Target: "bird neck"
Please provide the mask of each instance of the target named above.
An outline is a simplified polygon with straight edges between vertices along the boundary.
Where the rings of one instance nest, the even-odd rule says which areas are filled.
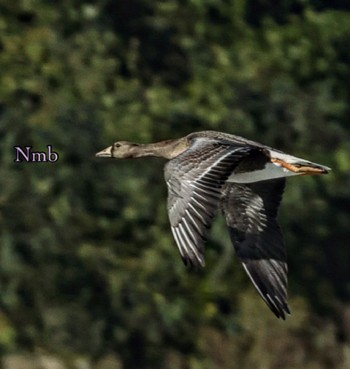
[[[136,146],[134,152],[132,156],[135,158],[149,156],[162,157],[166,159],[171,159],[177,156],[186,150],[188,146],[187,140],[181,138],[174,140],[168,140],[154,143],[146,144],[140,144]]]

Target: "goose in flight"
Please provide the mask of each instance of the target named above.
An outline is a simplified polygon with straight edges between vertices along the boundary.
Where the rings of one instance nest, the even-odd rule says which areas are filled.
[[[168,189],[168,200],[167,205],[171,229],[182,258],[186,265],[197,267],[204,267],[204,245],[214,218],[219,209],[224,215],[235,251],[249,277],[262,298],[276,316],[285,319],[286,314],[290,314],[287,295],[287,256],[282,234],[276,218],[284,189],[286,177],[298,175],[314,174],[327,174],[331,168],[299,158],[287,154],[259,143],[230,134],[212,131],[193,132],[183,138],[148,144],[140,144],[123,141],[119,141],[96,154],[97,157],[106,157],[120,159],[154,156],[168,159],[165,169],[165,179]]]

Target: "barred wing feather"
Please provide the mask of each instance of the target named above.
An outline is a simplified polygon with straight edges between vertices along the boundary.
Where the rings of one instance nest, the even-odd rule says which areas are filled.
[[[248,156],[255,149],[249,146],[226,144],[213,139],[196,138],[188,150],[170,161],[165,165],[165,177],[168,188],[168,211],[172,232],[184,263],[191,266],[204,266],[204,244],[213,220],[219,206],[223,185],[241,159]]]

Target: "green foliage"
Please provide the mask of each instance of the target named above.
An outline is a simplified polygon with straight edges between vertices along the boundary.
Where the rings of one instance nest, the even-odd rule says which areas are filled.
[[[349,116],[350,56],[350,14],[342,2],[284,0],[272,5],[260,0],[218,1],[173,0],[164,2],[146,0],[120,1],[105,0],[92,3],[80,1],[51,2],[35,0],[1,3],[0,8],[0,225],[0,352],[43,349],[61,356],[88,355],[92,362],[113,351],[126,368],[280,368],[345,368],[349,345],[347,327],[340,316],[350,297],[349,242],[350,176]],[[224,131],[248,137],[334,168],[327,178],[293,178],[287,187],[281,217],[289,252],[291,302],[293,314],[286,323],[276,320],[255,294],[250,292],[249,283],[233,254],[222,219],[215,224],[206,252],[207,268],[190,274],[183,266],[171,236],[165,208],[166,191],[162,173],[163,162],[155,159],[119,162],[98,161],[93,154],[118,139],[147,142],[177,137],[203,129]],[[40,152],[50,143],[59,155],[57,163],[14,163],[14,145],[31,146]]]

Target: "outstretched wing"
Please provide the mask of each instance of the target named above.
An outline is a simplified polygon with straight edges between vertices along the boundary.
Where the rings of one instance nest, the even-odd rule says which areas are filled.
[[[239,144],[235,146],[230,143],[225,144],[214,139],[202,138],[195,138],[189,148],[183,153],[168,162],[165,167],[165,178],[168,188],[168,212],[172,231],[184,263],[191,266],[204,266],[204,243],[220,203],[222,187],[229,176],[242,158],[244,158],[257,149],[244,145]]]
[[[222,208],[230,233],[235,250],[252,282],[264,300],[277,317],[285,318],[285,314],[290,313],[287,300],[287,274],[286,251],[281,231],[276,219],[279,206],[285,186],[285,179],[277,179],[245,184],[227,183],[223,189]]]

